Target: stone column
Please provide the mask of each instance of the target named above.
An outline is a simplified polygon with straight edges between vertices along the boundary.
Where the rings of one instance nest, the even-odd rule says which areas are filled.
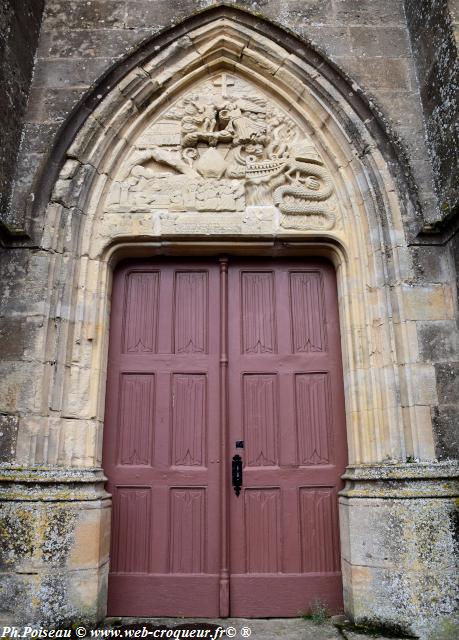
[[[340,516],[345,612],[358,624],[379,625],[396,633],[413,633],[423,637],[438,619],[454,614],[459,591],[459,581],[455,560],[457,556],[457,532],[459,483],[457,462],[426,464],[416,463],[349,466],[343,477],[346,481],[345,489],[340,493]]]
[[[0,591],[0,622],[4,624],[39,624],[59,627],[79,621],[93,624],[105,617],[109,551],[110,521],[110,497],[104,489],[105,477],[100,469],[79,469],[46,468],[24,469],[11,467],[0,471],[1,494],[0,505],[0,533],[2,540],[0,551],[1,586]]]

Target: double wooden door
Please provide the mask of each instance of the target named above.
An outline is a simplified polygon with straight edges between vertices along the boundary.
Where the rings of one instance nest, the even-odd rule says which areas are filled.
[[[295,616],[307,611],[314,600],[326,603],[331,611],[340,611],[342,602],[337,505],[337,494],[347,459],[336,287],[333,268],[327,261],[223,259],[178,261],[165,258],[123,263],[115,272],[113,287],[104,444],[104,466],[113,503],[108,613],[117,616],[231,616],[252,617]],[[233,457],[238,454],[242,462],[242,485],[238,496],[233,485]]]

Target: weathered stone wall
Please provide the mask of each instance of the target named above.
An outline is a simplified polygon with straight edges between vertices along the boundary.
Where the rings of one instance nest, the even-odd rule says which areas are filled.
[[[457,43],[454,24],[458,16],[457,0],[405,0],[408,27],[425,121],[428,149],[430,155],[441,217],[445,218],[452,215],[459,205],[459,142],[457,125],[459,118],[459,105],[457,97],[459,89],[459,65]]]
[[[64,472],[57,470],[42,472],[38,478],[33,472],[2,469],[0,475],[3,490],[0,505],[0,529],[2,540],[0,555],[0,619],[3,624],[8,620],[18,625],[37,620],[49,627],[69,625],[77,620],[81,622],[92,621],[104,617],[106,593],[106,577],[108,570],[110,518],[110,500],[103,488],[103,476],[100,471],[85,473],[77,470]]]
[[[363,624],[380,625],[398,634],[410,629],[417,636],[434,640],[442,637],[439,631],[456,609],[458,586],[456,578],[457,565],[445,559],[457,554],[457,544],[449,532],[457,527],[457,508],[452,498],[458,491],[455,466],[445,464],[441,471],[433,465],[404,464],[374,467],[348,468],[345,474],[346,486],[340,494],[340,517],[343,552],[343,573],[356,576],[354,589],[344,589],[344,595],[355,620]],[[451,637],[455,637],[459,627],[451,624]]]
[[[457,227],[459,199],[459,131],[458,127],[459,113],[458,92],[459,88],[458,30],[459,5],[456,0],[415,1],[407,0],[405,4],[408,28],[423,111],[428,151],[433,170],[435,188],[438,200],[439,220],[450,221],[450,232],[445,238],[445,245],[437,250],[433,247],[423,248],[424,264],[430,265],[424,275],[428,277],[435,277],[431,267],[440,275],[439,269],[443,262],[443,278],[453,284],[459,273],[459,247],[457,238],[451,237]],[[459,399],[459,375],[458,316],[454,322],[426,330],[421,336],[423,356],[435,363],[438,399],[438,405],[433,414],[438,458],[456,457],[458,449]]]
[[[0,0],[0,105],[1,121],[0,168],[0,220],[6,216],[20,139],[23,120],[25,114],[35,54],[39,33],[44,0],[26,0],[20,1]]]
[[[451,265],[451,279],[453,284],[456,277],[456,319],[448,325],[440,326],[434,334],[425,336],[425,349],[435,363],[438,399],[438,405],[433,412],[433,423],[436,442],[436,450],[438,459],[457,458],[459,449],[459,317],[459,237],[457,234],[448,242],[446,254]]]

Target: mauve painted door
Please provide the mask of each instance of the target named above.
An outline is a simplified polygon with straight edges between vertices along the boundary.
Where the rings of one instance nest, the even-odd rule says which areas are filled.
[[[347,460],[336,285],[333,266],[325,261],[246,261],[230,262],[228,290],[232,311],[228,329],[229,353],[229,455],[240,454],[244,462],[242,490],[240,496],[230,493],[230,603],[232,616],[249,617],[295,616],[307,611],[314,601],[322,601],[333,613],[342,609],[342,590],[338,530],[337,495]],[[244,449],[235,449],[237,440],[244,440]]]
[[[333,267],[326,260],[228,260],[228,317],[225,318],[226,262],[156,259],[126,262],[116,270],[113,287],[104,444],[104,466],[113,500],[113,515],[108,614],[118,616],[216,616],[220,614],[246,617],[296,616],[318,600],[337,613],[343,605],[339,553],[337,496],[347,459],[336,287]],[[238,452],[244,460],[243,488],[238,498],[231,489],[231,457]],[[226,444],[226,505],[221,480],[221,454]],[[230,562],[230,602],[228,607],[225,577],[228,554]],[[244,440],[244,449],[235,449],[236,440]]]
[[[217,616],[219,612],[220,518],[219,461],[220,445],[219,410],[219,263],[170,261],[164,259],[123,263],[116,271],[113,284],[104,447],[104,468],[108,478],[108,489],[113,496],[111,558],[109,580],[108,614],[115,616]]]

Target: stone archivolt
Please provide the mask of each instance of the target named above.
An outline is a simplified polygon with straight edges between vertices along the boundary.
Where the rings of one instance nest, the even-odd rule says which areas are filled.
[[[177,101],[140,135],[120,170],[120,178],[115,181],[109,194],[108,212],[147,212],[153,209],[188,212],[243,212],[247,206],[276,206],[281,213],[280,226],[295,229],[331,229],[335,223],[335,216],[328,202],[333,193],[332,178],[312,142],[282,109],[241,78],[223,73],[205,82]]]

